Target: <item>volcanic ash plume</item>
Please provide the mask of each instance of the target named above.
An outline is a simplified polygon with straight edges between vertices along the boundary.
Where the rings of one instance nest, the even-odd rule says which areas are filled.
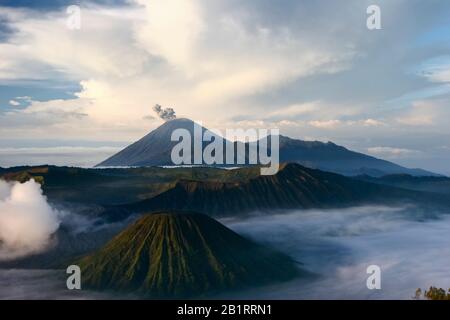
[[[153,108],[153,109],[157,114],[160,118],[166,121],[172,120],[176,118],[176,114],[174,109],[172,108],[163,108],[158,104],[156,104]]]

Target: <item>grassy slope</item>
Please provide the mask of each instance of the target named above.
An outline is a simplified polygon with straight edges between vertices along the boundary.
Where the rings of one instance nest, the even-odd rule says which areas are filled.
[[[117,236],[98,252],[81,260],[79,263],[83,271],[83,284],[90,288],[139,292],[150,296],[190,296],[212,291],[250,286],[278,280],[287,280],[296,275],[298,271],[294,263],[288,257],[245,239],[206,215],[191,213],[158,213],[144,216]]]

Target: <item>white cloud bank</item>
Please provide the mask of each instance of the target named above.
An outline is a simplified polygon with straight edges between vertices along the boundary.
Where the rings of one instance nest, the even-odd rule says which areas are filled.
[[[50,237],[58,228],[60,223],[60,214],[49,205],[45,197],[42,193],[41,186],[33,180],[23,183],[10,183],[0,180],[0,260],[8,260],[43,251],[51,244]]]
[[[387,147],[380,146],[378,147],[371,147],[367,149],[368,153],[373,155],[376,156],[381,156],[388,159],[395,159],[403,157],[407,157],[413,154],[419,153],[419,151],[415,150],[407,149],[403,148]]]
[[[227,225],[239,233],[265,243],[269,244],[290,254],[294,259],[303,263],[303,268],[318,275],[315,279],[301,278],[285,283],[218,297],[223,298],[245,299],[249,297],[258,299],[411,299],[417,288],[427,289],[432,285],[445,288],[450,288],[449,257],[447,253],[449,247],[450,217],[444,211],[442,214],[409,206],[401,207],[366,206],[344,209],[322,210],[296,210],[286,214],[280,214],[259,216],[243,221],[225,221]],[[381,290],[369,290],[366,285],[368,275],[366,271],[367,267],[374,264],[381,267]]]

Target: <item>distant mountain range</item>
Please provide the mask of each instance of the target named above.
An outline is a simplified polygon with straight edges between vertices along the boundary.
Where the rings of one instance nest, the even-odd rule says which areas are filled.
[[[150,297],[188,297],[226,290],[242,288],[274,282],[288,280],[298,275],[299,271],[295,262],[283,254],[262,246],[242,237],[215,220],[203,214],[180,212],[160,212],[146,215],[128,227],[98,251],[76,262],[82,270],[84,288],[138,293]]]
[[[443,176],[415,176],[404,174],[397,174],[393,175],[388,175],[381,177],[374,177],[366,175],[356,176],[357,179],[374,183],[393,186],[399,188],[428,192],[440,193],[445,194],[450,194],[450,178]]]
[[[351,176],[364,174],[377,177],[389,174],[408,174],[418,176],[436,176],[436,174],[420,169],[409,169],[391,162],[346,149],[331,142],[325,143],[317,141],[306,141],[294,139],[284,136],[279,136],[280,162],[296,162],[304,166]],[[171,135],[174,130],[180,128],[188,130],[193,137],[195,122],[184,118],[168,121],[139,140],[97,165],[99,167],[132,166],[169,166],[174,165],[171,159],[171,151],[178,142],[171,141]],[[234,142],[235,153],[238,149],[237,145],[242,142]],[[203,132],[208,129],[201,127]],[[203,143],[204,149],[207,143]]]

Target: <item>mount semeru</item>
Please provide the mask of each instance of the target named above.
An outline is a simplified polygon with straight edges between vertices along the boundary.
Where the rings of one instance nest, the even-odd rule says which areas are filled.
[[[295,162],[308,167],[351,176],[365,174],[378,177],[387,174],[409,174],[419,176],[431,176],[436,174],[420,169],[414,169],[406,168],[391,162],[349,150],[332,142],[308,141],[299,140],[279,135],[279,150],[280,162]],[[171,152],[178,142],[171,141],[171,136],[175,129],[185,129],[193,136],[196,123],[189,119],[181,118],[166,122],[142,138],[97,165],[101,167],[130,166],[173,166],[174,164],[171,159]],[[233,142],[236,163],[236,155],[241,148],[242,142]],[[199,126],[199,132],[203,133],[209,129]],[[225,153],[227,140],[223,139]],[[208,144],[204,142],[202,146],[203,151]],[[192,147],[191,159],[194,159]],[[248,145],[243,148],[248,151]],[[214,133],[212,136],[219,137]],[[243,157],[247,158],[247,153]]]
[[[159,212],[145,215],[123,231],[97,252],[80,260],[77,264],[81,267],[83,278],[83,287],[91,289],[134,293],[149,297],[188,297],[265,284],[276,281],[286,281],[300,274],[300,270],[295,262],[283,254],[262,246],[244,238],[213,219],[203,214],[188,212]]]

